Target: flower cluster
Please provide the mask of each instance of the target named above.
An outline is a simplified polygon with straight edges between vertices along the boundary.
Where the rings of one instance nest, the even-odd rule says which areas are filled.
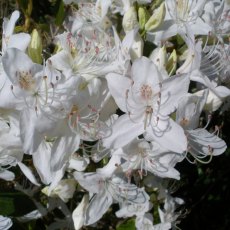
[[[79,229],[83,226],[96,224],[113,204],[117,204],[119,208],[115,215],[120,218],[135,217],[136,228],[140,230],[153,229],[170,229],[176,227],[179,215],[183,214],[176,209],[184,200],[171,196],[168,178],[180,180],[180,173],[175,167],[177,163],[186,160],[190,162],[209,163],[213,157],[224,153],[227,147],[225,141],[218,136],[221,126],[210,132],[207,128],[211,119],[211,113],[219,109],[228,110],[228,104],[224,104],[230,95],[229,43],[230,19],[230,6],[227,0],[163,0],[159,1],[143,0],[72,0],[64,0],[65,5],[71,4],[71,11],[64,23],[64,32],[55,35],[56,50],[46,59],[42,56],[41,38],[35,29],[31,35],[26,33],[14,33],[15,25],[20,15],[18,11],[14,11],[10,17],[3,20],[2,47],[0,62],[0,178],[7,181],[15,181],[14,167],[18,166],[28,180],[49,197],[59,197],[64,203],[73,197],[74,192],[82,191],[84,195],[73,213],[66,211],[67,220],[60,222],[58,226],[71,226],[75,229]],[[38,210],[20,218],[27,220],[39,218],[60,204],[47,204],[47,211],[37,203]],[[12,224],[9,218],[0,216],[0,228],[8,229]],[[161,204],[155,207],[150,198],[152,192],[157,192],[157,199]],[[24,162],[25,155],[32,155],[33,168]],[[160,222],[153,221],[152,208],[158,211]],[[201,113],[206,121],[206,126],[201,123]]]

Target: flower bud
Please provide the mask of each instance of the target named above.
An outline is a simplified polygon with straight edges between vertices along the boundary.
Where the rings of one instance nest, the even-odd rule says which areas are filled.
[[[149,13],[146,9],[145,7],[139,7],[138,12],[139,25],[141,30],[144,30],[145,28],[145,24],[146,24],[150,17]]]
[[[28,54],[32,60],[34,62],[40,64],[42,63],[42,42],[41,37],[37,30],[35,28],[32,32],[31,37],[31,41],[28,48]]]
[[[171,53],[169,57],[166,65],[166,69],[169,75],[170,76],[174,74],[176,70],[177,62],[177,56],[175,48],[172,53]]]
[[[150,58],[159,69],[161,69],[165,68],[166,62],[166,57],[167,55],[165,46],[162,46],[164,47],[154,49],[149,58]]]
[[[131,59],[134,60],[137,58],[141,58],[139,57],[143,56],[143,51],[144,43],[140,35],[138,34],[137,34],[130,50]]]
[[[147,31],[151,31],[155,29],[160,26],[164,19],[165,15],[165,3],[163,2],[158,8],[154,10],[153,14],[149,19],[145,25],[145,30]]]
[[[122,23],[123,28],[126,33],[130,31],[136,27],[137,27],[138,23],[137,17],[137,13],[135,7],[134,8],[133,6],[129,8],[124,15]]]

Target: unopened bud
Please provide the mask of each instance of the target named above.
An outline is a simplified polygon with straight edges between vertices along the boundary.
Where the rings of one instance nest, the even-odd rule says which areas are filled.
[[[177,56],[175,48],[169,57],[166,65],[166,69],[168,73],[170,76],[174,74],[176,70],[177,64]]]
[[[154,10],[153,14],[149,19],[145,25],[145,30],[147,31],[151,31],[155,29],[160,26],[164,19],[165,15],[165,3],[163,2],[159,7]]]
[[[31,37],[31,41],[28,48],[28,54],[33,61],[33,62],[41,64],[43,60],[42,59],[42,42],[41,37],[37,30],[35,28],[32,32]]]
[[[145,25],[149,19],[150,17],[149,13],[146,9],[145,7],[139,7],[138,11],[138,15],[140,30],[144,30],[145,29]]]
[[[137,13],[135,7],[131,6],[133,7],[130,7],[126,13],[125,13],[123,18],[122,25],[124,29],[124,30],[126,33],[130,31],[136,27],[137,27],[138,23],[137,17]]]
[[[164,47],[154,49],[154,50],[151,54],[149,58],[150,58],[159,69],[161,69],[165,68],[166,62],[166,58],[167,54],[165,46],[162,46]]]
[[[135,39],[130,50],[131,59],[134,60],[137,58],[141,58],[139,57],[143,56],[143,51],[144,43],[140,35],[138,34],[137,34]]]

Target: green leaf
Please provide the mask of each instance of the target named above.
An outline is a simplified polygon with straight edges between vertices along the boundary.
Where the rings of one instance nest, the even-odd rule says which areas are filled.
[[[8,216],[13,214],[15,210],[14,203],[14,198],[12,197],[6,197],[2,196],[4,197],[0,197],[0,214],[4,216]]]
[[[20,192],[16,192],[2,193],[1,191],[0,196],[0,215],[11,216],[21,216],[26,214],[36,209],[36,207],[34,203],[29,197],[24,194]]]
[[[61,26],[64,20],[65,16],[65,11],[64,4],[62,0],[60,0],[59,3],[58,11],[56,16],[55,23],[57,26]]]
[[[135,226],[135,219],[130,219],[120,224],[116,227],[116,230],[135,230],[136,229]]]

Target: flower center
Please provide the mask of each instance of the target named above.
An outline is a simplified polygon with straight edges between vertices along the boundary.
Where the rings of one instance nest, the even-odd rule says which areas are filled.
[[[141,97],[146,100],[148,100],[152,99],[153,94],[151,86],[147,85],[142,85],[141,90],[140,88],[141,93]]]
[[[188,125],[189,124],[189,120],[188,119],[184,117],[180,122],[180,125],[184,127]]]
[[[28,91],[33,89],[35,85],[35,80],[34,80],[32,75],[31,72],[27,72],[21,71],[23,72],[18,72],[19,85],[21,89],[25,90],[29,90]]]

